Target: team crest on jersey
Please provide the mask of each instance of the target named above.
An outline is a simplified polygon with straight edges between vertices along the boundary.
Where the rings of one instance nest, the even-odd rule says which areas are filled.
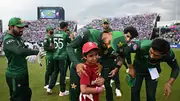
[[[122,41],[121,43],[120,41],[118,45],[120,46],[118,47],[120,47],[124,46],[123,45]]]
[[[137,45],[135,43],[133,46],[133,50],[137,50]]]

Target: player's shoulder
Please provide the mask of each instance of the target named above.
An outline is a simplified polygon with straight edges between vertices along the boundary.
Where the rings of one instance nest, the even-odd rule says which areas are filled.
[[[4,37],[3,39],[3,43],[6,44],[8,44],[16,41],[15,37],[13,37],[13,35],[7,33]]]

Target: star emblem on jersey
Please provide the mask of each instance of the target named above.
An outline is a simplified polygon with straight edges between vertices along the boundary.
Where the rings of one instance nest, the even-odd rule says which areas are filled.
[[[137,46],[136,43],[133,47],[133,50],[137,50]]]
[[[120,41],[118,45],[120,46],[118,47],[120,47],[124,46],[123,45],[122,41],[121,43]]]
[[[77,85],[76,86],[73,82],[73,84],[71,84],[71,88],[76,89]]]

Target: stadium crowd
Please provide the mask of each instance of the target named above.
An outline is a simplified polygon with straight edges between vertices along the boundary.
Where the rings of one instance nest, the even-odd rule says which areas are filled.
[[[28,22],[28,29],[27,27],[23,34],[22,38],[27,41],[30,42],[41,42],[45,39],[44,38],[46,31],[46,27],[48,26],[52,26],[57,29],[54,29],[57,30],[60,21],[55,19],[56,20],[52,19],[54,20],[50,19],[42,19],[42,20],[26,21],[27,24]],[[71,31],[74,30],[77,24],[76,22],[72,21],[67,21],[69,26],[69,28]]]
[[[173,44],[180,44],[180,26],[175,26],[177,27],[169,27],[169,32],[165,33],[160,32],[159,36],[160,35],[159,37],[164,39]]]
[[[152,32],[153,29],[155,24],[156,19],[158,15],[155,13],[151,13],[153,14],[145,14],[132,16],[128,16],[119,18],[113,17],[115,18],[107,18],[110,22],[110,26],[112,30],[120,30],[122,31],[125,27],[130,26],[135,26],[138,31],[139,35],[139,39],[150,39]],[[96,19],[94,20],[90,23],[85,26],[81,29],[78,31],[80,31],[84,28],[91,27],[93,28],[102,30],[103,29],[102,26],[102,19],[98,20],[100,19]]]

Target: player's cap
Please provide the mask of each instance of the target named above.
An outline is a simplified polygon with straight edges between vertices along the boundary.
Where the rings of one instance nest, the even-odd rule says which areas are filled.
[[[51,26],[47,26],[46,29],[46,31],[53,30],[55,29]]]
[[[113,31],[112,35],[112,39],[110,45],[111,43],[111,46],[113,49],[114,50],[117,52],[123,52],[123,50],[122,49],[127,46],[126,38],[125,37],[123,33],[124,32],[117,31]]]
[[[22,19],[15,17],[14,17],[10,19],[8,25],[8,26],[12,26],[23,27],[27,27],[28,25],[23,22]]]
[[[103,22],[103,24],[109,24],[110,23],[108,19],[104,19]]]
[[[98,49],[98,46],[93,42],[88,42],[84,44],[82,48],[82,54],[86,53],[93,49]]]

